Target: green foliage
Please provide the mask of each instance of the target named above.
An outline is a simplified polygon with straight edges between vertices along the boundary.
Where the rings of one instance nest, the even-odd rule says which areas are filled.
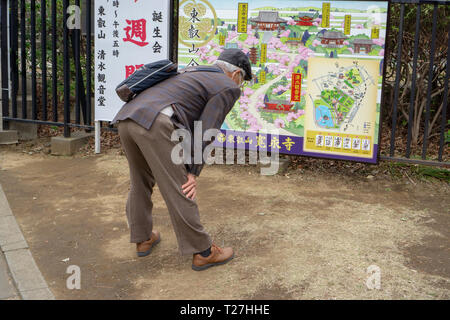
[[[417,169],[417,174],[422,176],[435,178],[441,180],[448,182],[450,182],[450,172],[449,170],[432,167],[422,166],[418,166]]]
[[[64,23],[63,6],[63,1],[56,1],[56,20],[57,29],[55,34],[57,38],[56,45],[57,50],[56,59],[57,70],[56,74],[57,80],[57,91],[56,95],[59,103],[63,102],[63,95],[58,93],[64,92],[64,75],[63,64],[64,60],[63,53],[63,27]],[[46,18],[46,28],[45,32],[47,36],[46,46],[45,48],[47,71],[47,87],[49,95],[53,95],[53,88],[51,84],[52,78],[52,41],[53,33],[51,15],[51,1],[46,1],[46,8],[47,13]],[[31,4],[28,0],[25,5],[26,7],[26,28],[25,32],[26,54],[26,63],[27,73],[31,71],[32,62],[31,57],[31,23]],[[75,81],[76,71],[74,58],[72,50],[72,44],[70,34],[74,30],[69,30],[69,47],[70,75],[70,88],[71,92],[75,92]],[[83,79],[86,79],[86,39],[81,36],[80,49],[80,64]],[[41,7],[42,3],[36,0],[36,40],[39,41],[42,37],[42,22]],[[42,79],[42,55],[43,49],[37,42],[36,47],[36,61],[37,77]],[[95,59],[93,46],[95,39],[92,37],[91,60],[91,76],[94,76],[94,63]],[[91,80],[91,91],[94,90],[94,79]],[[19,73],[21,72],[20,59],[18,59]],[[81,10],[83,10],[84,1],[81,4]],[[20,38],[20,26],[19,28],[19,40]],[[19,55],[20,53],[20,43],[19,45]],[[20,20],[20,12],[19,14],[19,22]]]
[[[249,36],[245,33],[243,33],[239,35],[238,39],[240,42],[244,42],[247,38]]]

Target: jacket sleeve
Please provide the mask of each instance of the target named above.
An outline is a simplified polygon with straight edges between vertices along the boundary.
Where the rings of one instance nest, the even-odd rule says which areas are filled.
[[[201,115],[198,121],[201,121],[202,127],[202,164],[194,164],[194,139],[192,139],[192,160],[190,165],[187,165],[187,171],[195,176],[199,176],[204,165],[203,152],[206,146],[212,142],[210,141],[203,141],[203,137],[206,130],[214,128],[219,129],[222,125],[226,116],[232,108],[239,97],[241,93],[240,88],[227,88],[217,93],[211,97],[205,106]]]

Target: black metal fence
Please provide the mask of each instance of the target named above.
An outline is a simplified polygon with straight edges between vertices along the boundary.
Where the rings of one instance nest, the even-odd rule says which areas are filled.
[[[64,136],[70,136],[71,128],[93,129],[92,121],[93,73],[93,0],[40,0],[1,0],[1,73],[3,124],[6,129],[11,122],[23,122],[64,127]],[[381,159],[435,165],[450,165],[449,146],[449,121],[448,102],[450,39],[450,1],[440,0],[391,0],[388,21],[385,68],[386,72],[384,87],[382,124]],[[69,5],[80,5],[84,17],[81,29],[68,29],[66,23],[69,16],[67,10]],[[423,68],[427,68],[426,76],[422,76]],[[102,129],[114,129],[107,124]],[[415,11],[415,19],[410,15]]]
[[[70,127],[77,127],[92,130],[92,94],[93,74],[92,69],[93,40],[91,20],[85,19],[83,36],[80,29],[68,29],[65,22],[68,18],[67,8],[71,4],[82,6],[86,11],[86,16],[92,16],[92,5],[95,1],[88,0],[84,1],[54,0],[1,0],[2,80],[3,93],[2,98],[2,106],[4,127],[8,127],[9,122],[23,122],[64,127],[64,134],[67,138],[71,132]],[[74,110],[74,119],[70,118]],[[29,90],[29,80],[31,80],[31,87]],[[71,87],[72,77],[74,82]]]
[[[383,107],[385,112],[383,124],[385,132],[390,130],[390,135],[385,135],[385,142],[382,146],[382,152],[381,159],[438,165],[449,165],[449,121],[448,102],[450,42],[450,1],[437,0],[433,1],[423,0],[390,0],[391,6],[389,14],[388,39],[386,59],[386,63],[389,69],[385,74],[384,99]],[[433,151],[429,151],[430,143],[434,145]],[[400,146],[397,140],[401,141]]]

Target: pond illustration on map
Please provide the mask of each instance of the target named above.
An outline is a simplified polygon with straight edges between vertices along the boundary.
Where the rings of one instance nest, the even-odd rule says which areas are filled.
[[[246,1],[226,0],[180,0],[179,7],[178,63],[180,68],[195,65],[212,65],[225,48],[239,48],[248,56],[252,66],[253,79],[247,83],[240,98],[226,118],[222,128],[224,133],[223,140],[232,141],[237,148],[242,139],[238,139],[239,133],[278,130],[280,138],[276,145],[269,141],[257,147],[278,147],[281,153],[306,154],[306,127],[311,130],[356,135],[346,138],[367,140],[373,145],[378,143],[378,132],[387,12],[387,1],[311,1],[285,0],[277,1],[255,0]],[[316,73],[314,79],[310,79],[311,59],[325,59],[333,63],[333,67]],[[350,159],[348,153],[330,149],[324,149],[321,156],[340,156]],[[374,158],[373,152],[364,155],[353,151],[351,157]],[[367,89],[374,86],[376,91],[368,100]],[[371,136],[366,139],[357,135]],[[334,137],[327,140],[334,142]]]

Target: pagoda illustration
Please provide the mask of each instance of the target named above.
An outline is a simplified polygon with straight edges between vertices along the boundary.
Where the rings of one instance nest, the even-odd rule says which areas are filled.
[[[250,47],[250,56],[249,58],[252,64],[256,64],[258,59],[257,54],[257,49],[256,47],[252,47],[251,49]]]

